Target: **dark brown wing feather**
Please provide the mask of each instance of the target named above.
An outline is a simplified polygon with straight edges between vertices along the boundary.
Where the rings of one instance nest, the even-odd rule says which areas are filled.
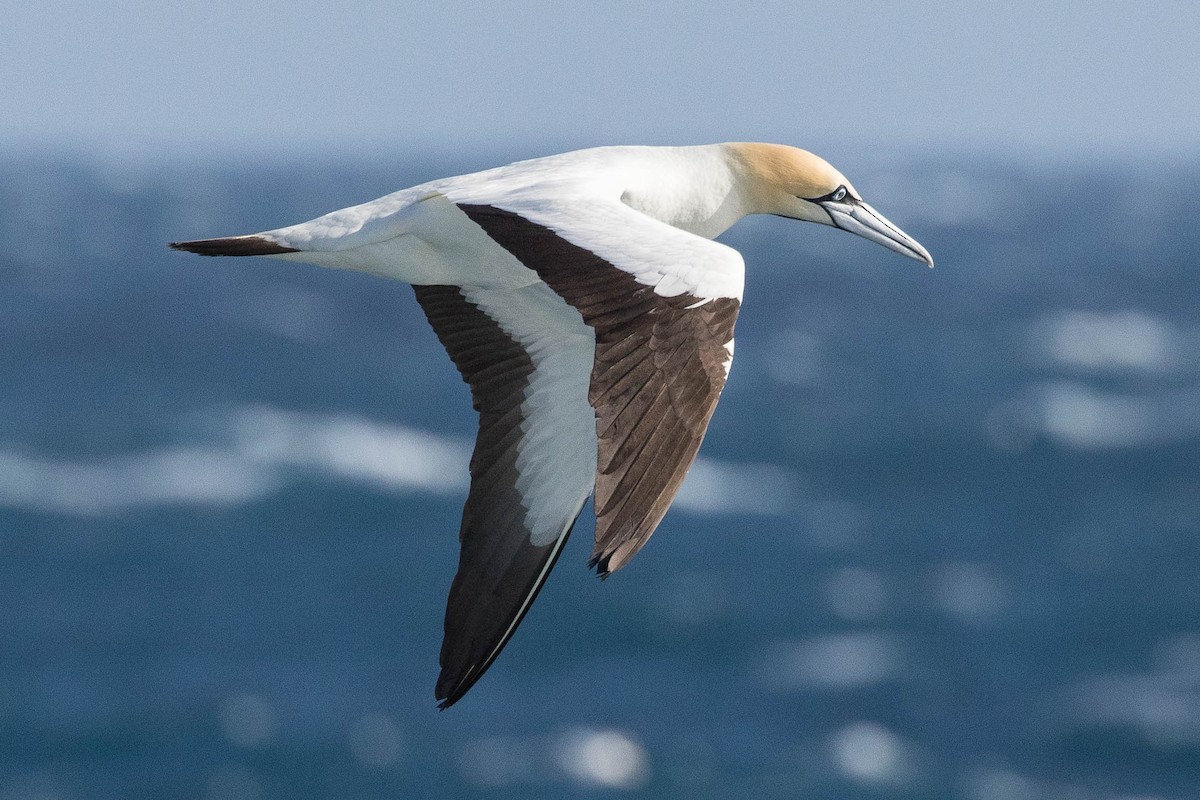
[[[663,517],[694,459],[726,379],[727,344],[731,339],[740,304],[736,298],[716,298],[697,306],[701,299],[687,294],[666,298],[593,253],[568,242],[550,230],[513,213],[490,206],[462,204],[460,209],[581,313],[585,322],[595,330],[596,350],[589,399],[597,415],[598,456],[595,504],[597,517],[596,542],[590,563],[604,576],[623,565],[641,548]]]
[[[529,355],[490,317],[464,298],[458,286],[415,286],[416,296],[433,328],[472,391],[473,404],[480,417],[479,431],[470,465],[471,489],[464,507],[460,532],[460,563],[449,594],[436,695],[443,709],[458,701],[485,672],[508,641],[541,588],[561,550],[575,519],[564,520],[565,534],[545,546],[533,546],[525,521],[525,511],[516,487],[518,449],[521,439],[522,401],[535,367]]]

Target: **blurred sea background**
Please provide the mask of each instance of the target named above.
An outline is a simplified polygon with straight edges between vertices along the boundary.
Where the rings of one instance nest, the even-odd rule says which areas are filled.
[[[1199,125],[1179,99],[1200,82],[1174,6],[1123,19],[1120,4],[1099,4],[1071,49],[1063,14],[1025,46],[1004,37],[1013,16],[973,17],[962,6],[943,27],[870,4],[824,24],[876,61],[908,52],[871,49],[871,10],[895,25],[928,27],[935,67],[845,79],[976,101],[927,106],[925,117],[961,122],[962,141],[906,120],[922,115],[869,94],[848,101],[858,133],[837,137],[848,117],[796,116],[744,98],[738,124],[705,105],[665,122],[646,113],[663,95],[701,96],[641,40],[662,21],[588,29],[640,65],[662,86],[626,94],[603,81],[570,101],[597,50],[567,56],[560,41],[475,78],[494,89],[560,58],[569,68],[473,113],[468,94],[420,104],[421,140],[384,108],[367,134],[339,148],[353,120],[313,104],[285,114],[262,91],[291,65],[287,35],[332,43],[301,81],[364,71],[355,39],[328,18],[288,19],[280,37],[225,64],[172,18],[50,6],[48,21],[17,15],[1,59],[42,59],[90,36],[130,45],[55,72],[65,105],[33,103],[38,78],[0,90],[0,228],[0,799],[147,798],[901,798],[981,800],[1183,800],[1200,796],[1200,202]],[[462,383],[403,283],[261,259],[203,259],[167,251],[167,241],[276,228],[436,177],[593,143],[774,139],[812,147],[844,170],[867,199],[935,254],[935,271],[840,232],[773,218],[748,218],[721,238],[746,255],[747,287],[732,375],[693,473],[648,548],[603,584],[585,569],[592,530],[586,513],[534,609],[488,675],[453,710],[437,712],[432,691],[475,419]],[[195,17],[241,44],[272,12],[216,6]],[[696,65],[716,56],[690,49],[697,37],[746,36],[707,11],[669,42]],[[422,24],[463,52],[488,34],[489,19],[474,20],[464,44],[447,33],[469,11],[453,3]],[[761,18],[754,26],[771,46],[740,66],[767,84],[787,50]],[[376,65],[390,12],[363,8],[356,28]],[[1061,86],[1085,87],[1082,64],[1116,79],[1074,106]],[[428,120],[482,113],[481,129],[454,137]],[[1091,47],[1119,28],[1144,58]],[[835,100],[794,77],[780,98]],[[1061,61],[1055,88],[1013,80]],[[966,30],[979,38],[972,56],[946,44]],[[1152,55],[1159,94],[1135,72]],[[228,95],[237,113],[214,113]]]

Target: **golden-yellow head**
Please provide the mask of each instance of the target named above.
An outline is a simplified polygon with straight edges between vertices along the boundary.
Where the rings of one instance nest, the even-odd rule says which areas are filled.
[[[756,186],[765,193],[774,190],[805,199],[816,199],[834,192],[840,187],[845,187],[849,193],[854,191],[846,177],[822,158],[808,151],[793,146],[765,143],[731,143],[729,149]]]
[[[933,260],[927,250],[867,204],[843,174],[819,156],[800,148],[776,144],[739,142],[726,144],[731,160],[741,179],[746,202],[753,212],[779,215],[834,226],[863,237],[932,266]]]

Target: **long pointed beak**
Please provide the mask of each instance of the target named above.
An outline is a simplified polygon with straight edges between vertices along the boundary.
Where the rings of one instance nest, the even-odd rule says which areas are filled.
[[[827,212],[837,227],[865,238],[911,258],[922,261],[932,268],[934,264],[931,255],[921,244],[906,234],[869,205],[860,201],[853,203],[827,201],[820,204]]]

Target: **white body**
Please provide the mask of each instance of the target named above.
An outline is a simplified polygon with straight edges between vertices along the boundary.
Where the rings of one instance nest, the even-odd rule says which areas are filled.
[[[537,283],[538,277],[492,241],[454,206],[460,203],[490,205],[522,215],[629,272],[666,297],[688,292],[699,297],[742,297],[744,265],[737,251],[709,240],[752,211],[724,145],[671,148],[609,146],[531,160],[472,174],[435,180],[293,226],[257,235],[303,252],[276,256],[331,267],[357,269],[415,284],[448,284],[485,289],[510,289]]]

